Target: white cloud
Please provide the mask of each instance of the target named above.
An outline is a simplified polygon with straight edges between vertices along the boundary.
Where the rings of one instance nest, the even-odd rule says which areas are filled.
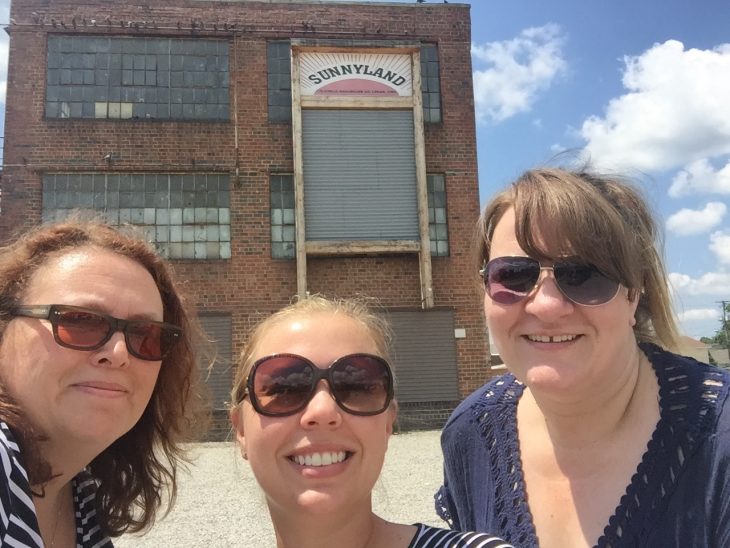
[[[718,202],[709,202],[703,210],[682,209],[672,215],[667,219],[666,224],[667,230],[681,236],[692,235],[708,232],[719,225],[727,211],[727,207],[724,203]]]
[[[554,24],[548,24],[541,27],[535,27],[524,30],[515,39],[499,42],[492,42],[482,45],[472,43],[472,54],[475,64],[487,64],[488,68],[474,71],[474,90],[477,120],[487,119],[495,122],[500,122],[517,114],[529,111],[538,98],[539,93],[547,89],[557,77],[565,72],[567,65],[562,55],[564,37],[559,26]]]
[[[730,273],[718,272],[708,272],[696,279],[684,274],[674,273],[669,274],[669,281],[674,290],[679,293],[690,295],[706,295],[727,296],[730,292]]]
[[[662,44],[657,44],[638,56],[626,56],[623,84],[628,92],[608,102],[604,117],[592,116],[583,122],[581,136],[587,141],[586,150],[594,164],[607,169],[654,171],[675,168],[697,160],[730,153],[730,44],[723,44],[711,50],[685,49],[681,42],[670,40]]]
[[[720,312],[719,308],[704,308],[700,309],[691,309],[677,313],[677,316],[680,321],[688,323],[690,322],[697,321],[716,320],[720,318]]]
[[[673,197],[679,197],[690,194],[730,194],[730,161],[722,168],[716,171],[707,159],[704,158],[691,163],[675,175],[669,190],[669,195]]]
[[[720,263],[730,265],[730,233],[718,231],[711,234],[709,247]]]

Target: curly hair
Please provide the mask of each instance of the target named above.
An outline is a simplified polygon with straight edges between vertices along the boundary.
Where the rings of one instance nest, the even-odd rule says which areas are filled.
[[[183,337],[163,359],[151,398],[138,422],[128,431],[93,459],[88,468],[98,484],[96,499],[99,522],[108,536],[146,530],[154,523],[157,513],[163,506],[163,487],[167,488],[166,512],[176,499],[178,466],[187,460],[181,443],[193,440],[206,424],[195,350],[201,332],[175,280],[170,265],[158,255],[151,245],[129,230],[114,228],[100,221],[72,218],[63,222],[36,227],[0,250],[0,337],[11,318],[11,311],[22,299],[35,272],[52,259],[83,247],[108,251],[129,258],[143,266],[151,275],[161,295],[165,321],[182,327]],[[41,489],[52,476],[52,471],[39,450],[39,442],[46,437],[24,418],[22,410],[0,385],[0,420],[6,421],[19,439],[31,485]]]
[[[594,173],[584,169],[576,171],[558,168],[540,168],[525,172],[510,186],[493,197],[484,209],[478,222],[475,243],[477,269],[489,260],[492,239],[496,225],[507,210],[514,207],[516,217],[515,230],[518,243],[528,255],[537,259],[553,261],[566,254],[578,256],[596,266],[599,270],[628,288],[631,300],[639,298],[634,329],[637,341],[653,342],[671,350],[677,348],[678,332],[672,309],[666,272],[660,249],[660,231],[645,200],[637,189],[621,178]],[[545,239],[536,240],[538,226]]]

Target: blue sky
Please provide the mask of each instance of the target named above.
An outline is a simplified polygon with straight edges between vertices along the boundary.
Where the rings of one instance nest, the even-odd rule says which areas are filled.
[[[696,337],[713,335],[720,323],[720,300],[730,300],[730,54],[730,1],[644,0],[640,2],[625,0],[516,0],[509,2],[471,1],[472,7],[472,51],[476,107],[480,195],[483,203],[525,169],[546,163],[565,150],[575,160],[587,154],[596,168],[631,176],[643,189],[663,226],[669,278],[675,291],[675,308],[685,334]],[[3,105],[6,74],[7,36],[0,33],[0,89]],[[0,21],[8,21],[8,0],[0,0]]]

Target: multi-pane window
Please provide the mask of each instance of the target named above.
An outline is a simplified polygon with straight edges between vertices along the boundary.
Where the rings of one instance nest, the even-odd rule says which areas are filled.
[[[441,174],[427,174],[427,181],[428,206],[429,218],[429,229],[431,256],[448,256],[449,252],[448,245],[448,231],[446,211],[446,197],[444,176]]]
[[[424,44],[421,47],[420,57],[421,61],[421,81],[423,112],[423,118],[425,123],[437,123],[441,121],[440,87],[438,51],[437,46]]]
[[[48,39],[46,114],[47,118],[128,119],[164,119],[225,120],[229,119],[229,43],[222,40],[137,37],[113,37],[50,35]]]
[[[231,258],[229,176],[225,174],[195,174],[191,175],[135,173],[73,173],[69,174],[46,174],[43,178],[42,215],[44,222],[61,220],[75,210],[88,210],[99,213],[112,225],[132,224],[141,226],[150,241],[154,242],[163,256],[178,259],[226,259]]]
[[[267,46],[268,90],[268,117],[270,121],[291,121],[291,88],[290,45],[289,41],[269,41]]]
[[[296,242],[295,217],[295,206],[293,176],[289,175],[270,175],[270,205],[271,227],[271,253],[273,258],[290,259],[295,257]]]

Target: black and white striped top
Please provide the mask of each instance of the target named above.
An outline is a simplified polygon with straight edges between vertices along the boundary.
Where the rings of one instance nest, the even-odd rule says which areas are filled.
[[[0,421],[0,499],[0,546],[42,548],[44,544],[40,533],[27,475],[22,463],[22,457],[18,446],[7,424]],[[95,506],[96,483],[87,471],[83,471],[72,480],[72,484],[76,524],[76,548],[108,548],[113,546],[108,537],[103,534],[97,522]]]
[[[421,523],[416,523],[418,529],[408,548],[514,548],[512,545],[500,538],[483,533],[456,531],[432,527]]]

